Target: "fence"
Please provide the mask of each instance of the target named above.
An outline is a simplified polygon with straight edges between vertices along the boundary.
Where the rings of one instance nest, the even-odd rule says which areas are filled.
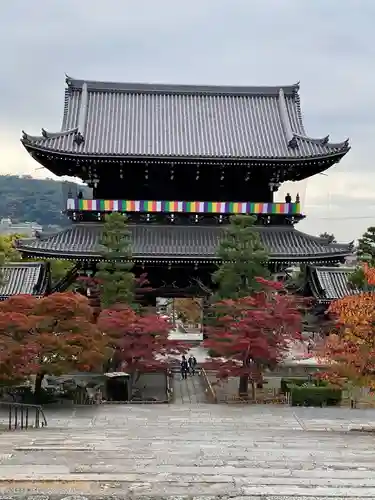
[[[41,428],[47,426],[47,421],[42,407],[39,405],[24,404],[11,402],[0,402],[0,409],[5,408],[7,415],[7,423],[6,423],[8,430],[13,430],[33,428]]]

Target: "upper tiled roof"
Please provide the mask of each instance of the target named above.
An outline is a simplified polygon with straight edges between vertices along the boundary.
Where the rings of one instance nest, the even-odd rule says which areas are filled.
[[[19,294],[27,294],[39,296],[44,294],[48,285],[49,272],[48,271],[48,264],[41,262],[25,262],[21,263],[8,263],[1,268],[2,279],[2,283],[0,286],[0,300]]]
[[[156,259],[160,258],[181,259],[196,259],[200,260],[216,258],[216,252],[220,241],[225,234],[223,226],[178,225],[163,225],[143,224],[133,225],[129,224],[128,228],[131,233],[133,247],[132,252],[134,259]],[[285,260],[297,262],[305,260],[314,261],[339,259],[351,253],[351,246],[347,245],[334,243],[330,244],[324,239],[311,236],[296,230],[291,226],[267,227],[258,226],[258,230],[263,244],[273,260]],[[64,258],[100,258],[101,252],[99,242],[103,225],[94,223],[76,223],[69,228],[51,236],[43,235],[36,239],[26,239],[18,241],[18,250],[33,255],[57,255]]]
[[[42,135],[37,137],[24,133],[22,141],[25,147],[83,155],[137,157],[269,159],[278,158],[292,159],[333,156],[342,157],[349,149],[348,140],[338,144],[329,143],[328,136],[320,139],[314,139],[307,136],[303,126],[297,85],[276,87],[197,86],[98,82],[78,80],[67,77],[67,84],[62,132],[50,133],[42,129]],[[83,142],[76,141],[78,132],[84,138]]]
[[[309,266],[308,273],[308,277],[312,293],[319,301],[326,302],[339,299],[349,295],[352,295],[360,291],[350,286],[348,279],[355,269],[352,267],[325,267]]]

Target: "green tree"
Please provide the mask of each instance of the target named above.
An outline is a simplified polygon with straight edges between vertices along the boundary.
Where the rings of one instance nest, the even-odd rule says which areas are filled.
[[[335,237],[334,234],[331,234],[327,232],[324,232],[319,235],[320,238],[324,238],[324,239],[328,240],[328,243],[335,243],[337,242]]]
[[[364,270],[362,266],[364,262],[368,263],[370,267],[375,267],[375,227],[369,227],[362,237],[358,240],[357,255],[360,263],[353,272],[349,276],[348,281],[353,289],[365,290],[366,286],[366,278]]]
[[[11,235],[0,235],[0,251],[4,257],[4,262],[18,262],[22,260],[22,255],[15,249],[14,244],[15,240],[25,237],[17,234],[13,234]]]
[[[217,291],[214,298],[217,300],[228,299],[228,298],[235,299],[248,296],[253,292],[260,289],[261,285],[256,280],[257,277],[267,278],[270,274],[267,267],[268,256],[260,240],[259,234],[254,227],[255,217],[251,216],[237,215],[231,217],[229,226],[226,230],[226,236],[220,243],[217,255],[221,262],[218,269],[213,274],[213,280],[217,285]]]
[[[54,284],[55,284],[65,277],[66,274],[73,268],[75,263],[70,261],[52,259],[47,261],[50,263],[52,282]],[[71,285],[70,289],[73,285]]]
[[[0,252],[3,256],[4,263],[12,262],[29,261],[33,262],[39,259],[27,259],[23,258],[21,254],[17,250],[14,246],[15,240],[20,239],[27,237],[28,236],[17,234],[12,234],[10,235],[0,235]],[[53,259],[46,259],[50,264],[51,270],[52,282],[56,283],[63,278],[66,274],[75,265],[70,261],[59,260]]]
[[[362,266],[357,266],[354,271],[350,274],[348,278],[348,282],[352,289],[354,290],[359,289],[359,290],[363,290],[365,286],[365,281],[366,283],[364,268],[363,270]]]
[[[119,213],[107,214],[100,243],[103,248],[102,256],[103,261],[98,264],[99,271],[96,273],[96,277],[99,281],[100,285],[100,298],[102,307],[107,308],[119,303],[133,304],[135,292],[135,277],[131,270],[134,266],[129,260],[131,256],[131,244],[130,233],[126,227],[126,217]]]
[[[358,247],[357,254],[359,259],[367,261],[372,268],[375,263],[375,227],[369,227],[363,235],[358,241]]]

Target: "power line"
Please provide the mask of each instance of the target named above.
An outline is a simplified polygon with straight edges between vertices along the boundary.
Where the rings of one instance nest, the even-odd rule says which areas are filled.
[[[334,217],[317,217],[313,215],[308,215],[307,217],[310,221],[310,219],[327,220],[354,220],[371,219],[375,220],[375,215],[371,216],[354,216]]]

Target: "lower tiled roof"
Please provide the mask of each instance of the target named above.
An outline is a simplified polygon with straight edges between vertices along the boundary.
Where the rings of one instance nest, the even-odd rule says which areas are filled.
[[[167,225],[139,224],[127,226],[131,233],[133,258],[138,259],[199,259],[215,259],[218,246],[225,233],[224,226],[178,225]],[[263,227],[259,225],[258,230],[263,244],[269,253],[272,260],[287,260],[291,262],[328,260],[339,259],[351,253],[351,246],[347,245],[334,243],[330,244],[324,239],[311,236],[296,230],[291,226]],[[35,239],[24,239],[17,242],[18,250],[30,255],[58,257],[72,259],[100,259],[102,251],[99,243],[103,225],[98,223],[76,223],[67,229],[52,235],[42,235]]]
[[[48,268],[48,264],[43,262],[27,262],[17,263],[7,263],[5,266],[1,267],[2,283],[0,286],[0,299],[4,299],[17,294],[28,294],[38,296],[43,295],[46,291],[48,284],[49,273]]]
[[[349,295],[352,295],[359,292],[359,291],[349,285],[349,277],[353,272],[356,269],[352,267],[325,267],[309,266],[308,273],[308,280],[313,294],[315,298],[322,302],[328,302],[342,298]]]

